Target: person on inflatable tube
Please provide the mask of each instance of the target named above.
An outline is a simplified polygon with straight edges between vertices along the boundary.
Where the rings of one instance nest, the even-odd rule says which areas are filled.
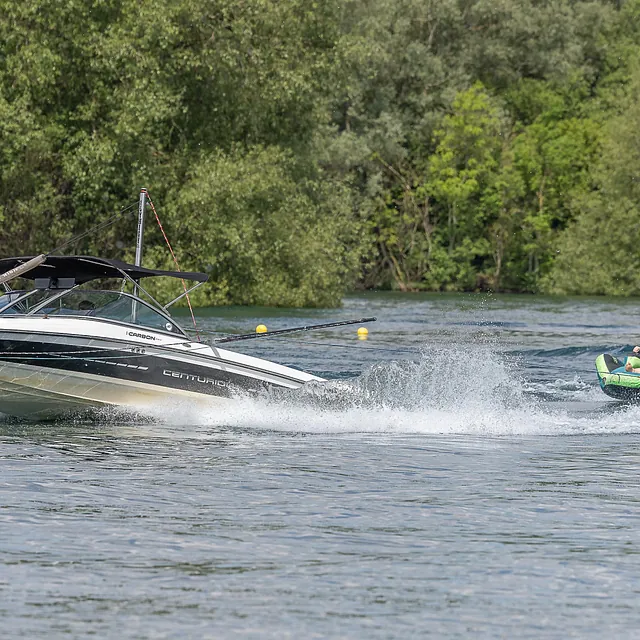
[[[633,350],[633,356],[629,356],[625,365],[625,371],[633,373],[640,373],[640,346],[635,346]]]

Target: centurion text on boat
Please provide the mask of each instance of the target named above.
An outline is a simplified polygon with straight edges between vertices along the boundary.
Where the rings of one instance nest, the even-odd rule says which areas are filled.
[[[37,419],[48,419],[65,413],[113,406],[138,411],[177,399],[227,402],[240,394],[261,392],[270,387],[295,389],[322,378],[265,360],[218,348],[215,343],[253,337],[259,334],[232,337],[205,344],[191,338],[169,313],[169,307],[209,279],[205,273],[179,271],[165,271],[141,267],[145,209],[150,200],[143,189],[138,204],[138,228],[135,264],[91,256],[55,256],[50,254],[0,259],[0,282],[6,290],[0,298],[0,413]],[[147,292],[141,281],[154,277],[182,279],[184,292],[163,306]],[[91,289],[86,285],[105,280],[121,279],[120,288]],[[13,290],[8,283],[18,277],[27,282],[25,289]],[[184,284],[185,280],[195,283],[189,290]],[[327,325],[298,328],[304,330]],[[352,324],[348,321],[330,325]]]

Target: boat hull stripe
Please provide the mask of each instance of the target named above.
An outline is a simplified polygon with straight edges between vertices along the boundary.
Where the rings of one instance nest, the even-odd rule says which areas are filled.
[[[116,348],[109,351],[121,353],[127,353],[134,345],[155,351],[163,351],[167,357],[179,358],[186,361],[195,359],[207,361],[212,366],[227,366],[246,370],[247,374],[260,375],[279,378],[282,382],[282,386],[293,386],[298,387],[307,381],[286,374],[252,366],[218,356],[213,356],[197,352],[192,354],[187,350],[177,350],[169,346],[155,343],[151,344],[135,340],[126,340],[115,337],[102,338],[87,334],[61,333],[40,333],[33,330],[0,328],[0,352],[6,351],[1,345],[7,341],[6,336],[12,334],[16,334],[29,337],[28,340],[19,340],[22,345],[29,343],[37,337],[40,343],[46,345],[46,349],[33,349],[37,351],[51,351],[50,344],[57,344],[55,340],[84,340],[92,342],[81,348],[88,350],[96,350],[96,340],[106,340],[111,343],[126,345],[121,349]],[[200,366],[196,363],[189,362],[189,366]],[[23,347],[20,351],[26,351]]]
[[[12,362],[61,371],[74,372],[121,379],[164,387],[168,389],[176,389],[229,398],[239,392],[259,392],[274,383],[218,368],[199,365],[189,362],[182,362],[156,354],[141,354],[133,351],[129,354],[123,350],[104,349],[100,350],[93,347],[73,346],[69,344],[36,342],[20,340],[0,340],[0,362]],[[26,355],[30,352],[34,352],[33,356]],[[35,355],[46,353],[49,355]]]

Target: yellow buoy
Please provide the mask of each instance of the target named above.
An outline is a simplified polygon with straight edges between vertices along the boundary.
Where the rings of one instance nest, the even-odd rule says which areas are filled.
[[[362,340],[366,340],[368,336],[368,329],[365,327],[359,327],[357,331],[358,338]]]
[[[266,325],[262,324],[260,324],[255,328],[256,333],[265,333],[268,331]]]

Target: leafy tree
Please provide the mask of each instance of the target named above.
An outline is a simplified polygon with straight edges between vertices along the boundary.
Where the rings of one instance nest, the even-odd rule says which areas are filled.
[[[598,217],[607,210],[621,228],[630,223],[638,199],[627,170],[635,161],[628,122],[635,122],[637,50],[640,43],[640,0],[353,0],[310,3],[305,0],[147,0],[0,0],[0,242],[5,255],[45,250],[115,213],[145,185],[166,211],[173,238],[189,266],[211,265],[213,279],[198,292],[201,303],[335,304],[348,286],[414,289],[583,290],[567,261],[578,264],[576,238],[596,255],[607,234],[619,233]],[[136,220],[127,216],[99,237],[84,240],[76,250],[131,258]],[[149,246],[162,246],[161,236],[150,227]],[[164,264],[160,251],[149,249],[150,260]],[[318,265],[315,273],[303,273],[310,263]],[[196,230],[209,235],[198,244]],[[602,230],[595,238],[590,225]]]
[[[284,306],[334,306],[339,304],[346,276],[352,276],[357,264],[349,250],[350,243],[357,242],[357,231],[350,220],[347,195],[338,185],[306,177],[291,155],[274,147],[256,147],[245,153],[241,149],[203,156],[187,175],[186,181],[175,194],[170,194],[169,223],[176,229],[181,229],[179,249],[186,267],[196,267],[201,256],[208,256],[207,268],[212,278],[212,286],[205,299],[207,303],[231,302],[237,304],[271,304],[276,300]]]
[[[637,269],[638,241],[640,234],[640,133],[640,107],[637,99],[640,94],[640,73],[636,71],[629,90],[630,106],[619,116],[610,120],[606,127],[601,161],[594,163],[592,174],[595,190],[576,197],[573,205],[580,213],[563,234],[559,244],[559,252],[550,275],[542,282],[545,290],[555,293],[577,293],[623,295],[638,295],[640,291],[640,276]]]

